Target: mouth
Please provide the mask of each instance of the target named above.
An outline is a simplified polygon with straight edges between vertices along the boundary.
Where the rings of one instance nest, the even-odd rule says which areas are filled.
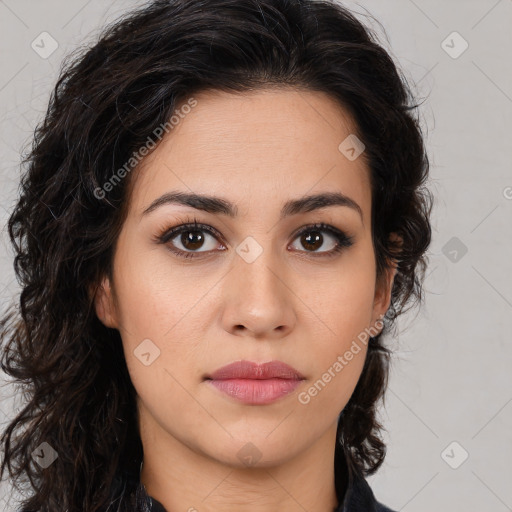
[[[262,364],[241,360],[220,368],[204,379],[218,390],[231,397],[246,404],[261,405],[271,403],[287,395],[296,389],[305,379],[303,375],[294,368],[280,361],[272,361]]]

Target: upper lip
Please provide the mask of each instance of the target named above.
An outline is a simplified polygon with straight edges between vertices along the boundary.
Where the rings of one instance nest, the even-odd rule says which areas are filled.
[[[239,379],[267,379],[276,378],[300,380],[305,379],[297,370],[283,362],[279,361],[272,361],[259,364],[251,361],[241,360],[229,364],[218,369],[211,374],[206,376],[207,379],[216,380],[241,378]]]

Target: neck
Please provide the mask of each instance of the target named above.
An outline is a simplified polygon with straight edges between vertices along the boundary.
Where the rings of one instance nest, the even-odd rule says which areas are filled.
[[[332,512],[338,505],[334,474],[334,451],[336,435],[336,425],[332,426],[317,442],[291,459],[278,463],[267,463],[252,467],[227,465],[193,449],[162,430],[157,424],[149,421],[141,427],[141,437],[144,448],[144,461],[140,476],[148,494],[160,502],[168,512],[182,511],[199,512],[280,512],[284,510],[291,512]]]

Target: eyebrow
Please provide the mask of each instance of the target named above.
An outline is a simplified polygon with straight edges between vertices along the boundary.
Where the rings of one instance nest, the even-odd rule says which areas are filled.
[[[227,200],[220,197],[179,191],[171,191],[163,195],[156,199],[142,212],[142,216],[146,215],[160,207],[167,204],[176,204],[186,206],[209,213],[226,215],[235,218],[238,214],[238,210],[237,206]],[[287,201],[282,208],[280,218],[281,220],[287,217],[301,213],[305,213],[332,206],[342,206],[350,208],[358,212],[363,221],[363,213],[361,207],[351,198],[339,192],[326,192],[302,197]]]

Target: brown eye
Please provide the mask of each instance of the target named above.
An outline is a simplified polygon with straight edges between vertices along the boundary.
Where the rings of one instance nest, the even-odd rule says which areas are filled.
[[[157,237],[158,243],[167,245],[170,251],[182,258],[191,258],[205,256],[216,251],[225,251],[226,247],[219,241],[223,238],[213,227],[195,221],[182,224],[169,230]],[[297,252],[309,254],[314,257],[325,257],[334,256],[344,248],[353,245],[353,238],[336,228],[323,223],[307,226],[297,233],[294,240],[298,239],[301,247],[295,248]]]
[[[190,229],[185,226],[176,231],[173,232],[171,237],[166,237],[168,241],[166,242],[172,245],[177,250],[183,252],[206,252],[215,249],[219,244],[215,237],[211,233],[206,233],[204,229]]]
[[[172,228],[168,229],[156,237],[156,241],[161,244],[166,245],[168,249],[179,257],[188,258],[201,257],[219,247],[221,251],[226,249],[219,241],[222,237],[212,226],[200,223],[195,219],[192,221],[188,221]]]
[[[296,249],[300,252],[308,252],[315,256],[328,256],[333,255],[340,251],[345,247],[350,247],[353,243],[352,238],[335,228],[323,223],[307,227],[297,234],[300,245],[307,250]],[[323,248],[326,250],[318,250]]]
[[[181,244],[187,249],[190,250],[195,251],[201,248],[204,243],[205,239],[204,235],[200,231],[194,230],[196,231],[189,230],[181,232],[180,240]]]
[[[307,234],[303,234],[300,239],[303,246],[308,250],[315,251],[323,245],[323,240],[324,238],[320,231],[311,231]]]

